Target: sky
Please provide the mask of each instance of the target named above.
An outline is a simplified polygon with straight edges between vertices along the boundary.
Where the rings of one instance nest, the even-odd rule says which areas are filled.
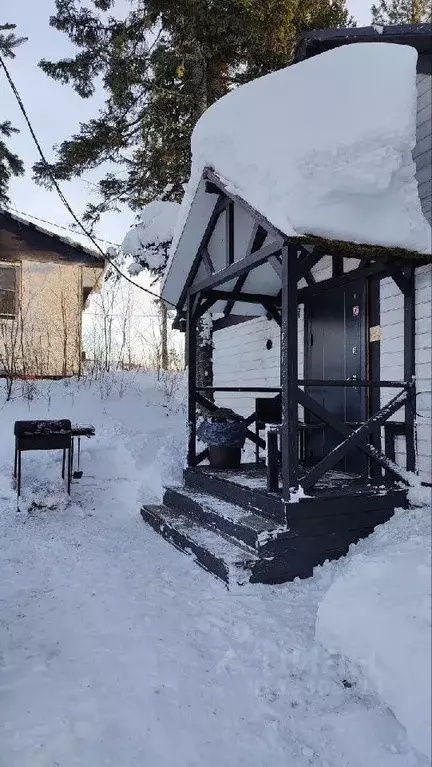
[[[98,103],[103,103],[100,95],[88,100],[81,99],[70,87],[57,82],[45,75],[37,66],[41,58],[56,59],[72,55],[74,50],[67,37],[49,26],[48,19],[54,11],[54,0],[14,0],[7,12],[5,21],[17,24],[17,34],[30,38],[18,51],[16,58],[6,62],[12,77],[20,93],[36,134],[48,160],[53,159],[53,147],[79,130],[79,124],[96,115]],[[12,180],[10,194],[12,206],[28,216],[32,215],[59,225],[69,227],[72,223],[72,219],[55,192],[51,192],[37,185],[32,179],[31,167],[39,157],[16,101],[2,72],[0,75],[0,95],[1,119],[9,119],[21,132],[7,143],[25,162],[26,176]],[[73,209],[80,216],[91,199],[95,199],[94,183],[102,173],[95,171],[85,174],[83,178],[61,184],[62,188]],[[125,234],[135,220],[135,214],[125,208],[119,213],[107,214],[97,228],[96,233],[107,243],[121,243]],[[373,0],[348,0],[348,8],[360,26],[370,23],[370,6]],[[117,7],[128,8],[128,0],[117,0]],[[70,233],[71,237],[86,242],[85,238]],[[47,228],[56,229],[51,224]]]

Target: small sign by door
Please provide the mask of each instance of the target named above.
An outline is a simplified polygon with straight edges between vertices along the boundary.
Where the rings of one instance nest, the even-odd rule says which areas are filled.
[[[376,342],[381,340],[381,329],[379,325],[375,326],[370,327],[369,332],[369,339],[371,343]]]
[[[353,315],[354,317],[358,317],[360,313],[360,308],[357,304],[356,306],[353,306]]]

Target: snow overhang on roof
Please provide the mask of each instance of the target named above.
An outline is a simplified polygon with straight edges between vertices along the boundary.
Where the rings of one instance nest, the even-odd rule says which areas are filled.
[[[258,79],[233,91],[209,108],[197,124],[192,137],[192,174],[182,205],[161,295],[177,304],[216,201],[215,196],[206,194],[203,169],[212,168],[227,190],[242,199],[288,238],[310,235],[333,240],[404,249],[424,254],[431,251],[431,229],[421,210],[412,154],[416,139],[416,74],[417,52],[412,47],[392,44],[365,43],[340,47]]]
[[[86,265],[103,269],[105,265],[105,259],[96,249],[87,247],[76,241],[45,228],[26,219],[17,214],[13,213],[8,210],[0,209],[0,229],[3,223],[7,224],[8,220],[18,234],[19,228],[24,227],[28,230],[37,232],[52,239],[56,243],[61,244],[63,260],[78,261]],[[55,250],[56,246],[54,243],[53,247]]]

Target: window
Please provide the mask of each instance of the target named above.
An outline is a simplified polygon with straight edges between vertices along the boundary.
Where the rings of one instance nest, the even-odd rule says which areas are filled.
[[[3,319],[13,318],[16,316],[17,302],[17,267],[14,265],[0,263],[0,318]]]

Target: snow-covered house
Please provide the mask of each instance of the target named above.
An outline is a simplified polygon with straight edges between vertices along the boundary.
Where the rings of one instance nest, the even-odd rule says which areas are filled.
[[[98,288],[105,262],[97,252],[67,238],[58,235],[8,211],[2,210],[0,214],[0,376],[15,377],[43,377],[56,378],[78,374],[81,368],[82,330],[82,312],[88,297],[93,290]]]
[[[296,51],[296,64],[237,89],[211,107],[196,126],[192,141],[192,174],[184,200],[163,287],[163,297],[178,307],[179,318],[187,318],[189,445],[184,488],[167,488],[163,507],[142,509],[143,517],[175,545],[192,552],[203,565],[227,579],[233,561],[248,567],[252,580],[278,581],[311,575],[314,565],[345,553],[349,546],[390,517],[395,507],[405,505],[410,481],[431,483],[431,311],[432,305],[431,224],[431,25],[319,31],[305,35]],[[247,418],[249,443],[254,446],[256,460],[233,471],[216,470],[207,465],[208,451],[196,443],[197,409],[212,411],[222,404]],[[197,318],[211,310],[213,321],[213,382],[196,386]],[[269,421],[277,425],[263,431]]]

